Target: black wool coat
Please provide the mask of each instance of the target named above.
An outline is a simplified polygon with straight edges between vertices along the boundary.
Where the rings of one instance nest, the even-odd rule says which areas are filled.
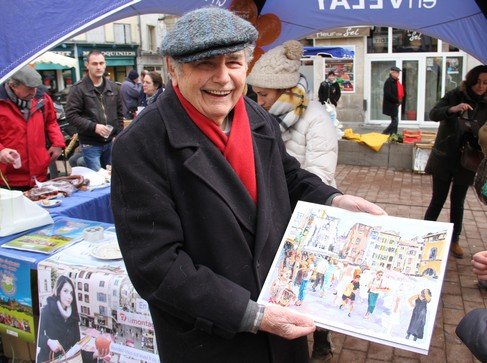
[[[398,110],[400,103],[398,97],[398,91],[396,82],[392,76],[389,76],[384,83],[383,90],[383,97],[382,114],[390,116],[398,116]]]
[[[211,141],[200,131],[183,109],[171,86],[154,103],[147,107],[132,124],[117,139],[113,146],[112,205],[119,243],[131,281],[142,297],[148,301],[155,328],[159,353],[163,362],[304,362],[308,360],[306,337],[290,341],[261,332],[254,334],[237,332],[250,298],[256,301],[274,258],[295,204],[300,199],[324,204],[328,197],[337,192],[334,188],[324,185],[318,177],[300,168],[299,163],[286,153],[276,121],[253,101],[246,99],[246,107],[250,122],[255,158],[258,198],[257,206],[231,167]]]
[[[461,147],[467,139],[473,148],[480,150],[480,146],[478,143],[478,130],[487,120],[487,96],[479,101],[475,101],[467,94],[464,84],[446,93],[442,98],[431,110],[429,115],[431,120],[440,122],[434,145],[425,169],[427,173],[436,175],[440,177],[446,178],[451,174],[455,175],[456,183],[465,185],[473,183],[475,172],[463,168],[460,163],[461,153]],[[460,114],[456,113],[452,114],[448,112],[449,108],[462,103],[468,103],[473,109],[468,114],[468,118],[476,119],[477,124],[472,132],[466,131],[461,125]],[[467,117],[467,113],[462,116]]]

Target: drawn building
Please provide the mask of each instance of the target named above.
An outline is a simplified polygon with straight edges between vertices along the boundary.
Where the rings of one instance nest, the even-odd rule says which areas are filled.
[[[409,240],[404,239],[400,241],[397,247],[396,257],[393,262],[393,269],[404,274],[409,275],[417,275],[422,254],[424,244],[422,242],[418,242],[417,238],[413,238],[415,239]]]
[[[446,230],[439,232],[433,233],[429,233],[423,237],[424,241],[424,247],[421,260],[419,266],[419,272],[418,270],[420,276],[428,276],[437,278],[441,270],[441,262],[442,264],[441,256],[443,256],[445,246]]]
[[[365,252],[370,238],[373,231],[373,227],[365,225],[360,223],[356,223],[356,224],[352,226],[348,233],[346,237],[346,242],[341,252],[342,257],[346,259],[350,263],[359,265],[363,263],[365,259]]]
[[[372,257],[370,261],[371,266],[382,269],[392,269],[394,260],[396,255],[398,246],[401,240],[400,236],[397,232],[393,231],[381,231],[378,236],[377,241],[373,247],[373,249],[371,252]]]

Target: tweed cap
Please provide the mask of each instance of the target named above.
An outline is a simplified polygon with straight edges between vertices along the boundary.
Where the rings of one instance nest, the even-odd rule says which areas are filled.
[[[34,88],[42,85],[42,78],[40,74],[32,67],[28,65],[20,69],[18,72],[11,76],[11,79],[19,82],[25,85],[25,86]]]
[[[401,72],[401,69],[399,67],[395,66],[394,66],[389,69],[392,71]]]
[[[161,54],[164,56],[170,56],[179,62],[186,63],[221,55],[236,52],[245,48],[255,42],[258,36],[258,32],[252,24],[229,11],[214,7],[196,9],[184,15],[177,20],[173,29],[167,33],[161,44]]]

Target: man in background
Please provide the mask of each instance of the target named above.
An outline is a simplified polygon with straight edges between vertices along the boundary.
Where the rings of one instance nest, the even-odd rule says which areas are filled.
[[[318,94],[320,103],[323,104],[329,100],[332,104],[336,107],[339,100],[341,96],[341,91],[340,86],[337,81],[337,77],[334,70],[330,70],[327,75],[326,80],[321,83],[319,89]]]
[[[383,93],[383,109],[382,113],[391,117],[391,122],[388,126],[382,133],[390,135],[393,134],[397,134],[398,130],[398,110],[404,97],[404,88],[399,80],[399,76],[401,69],[395,66],[390,68],[390,75],[384,84]]]
[[[42,77],[35,69],[29,66],[25,66],[12,76],[8,82],[0,87],[0,174],[0,186],[24,191],[29,189],[35,185],[35,179],[41,182],[47,180],[47,167],[60,156],[65,145],[65,141],[58,123],[53,103],[49,96],[43,89],[39,88],[42,84]],[[51,146],[49,148],[45,147],[48,141]]]
[[[123,123],[122,104],[118,85],[104,77],[106,67],[105,56],[98,51],[91,51],[88,55],[85,65],[88,71],[86,76],[72,87],[68,97],[65,110],[67,121],[77,129],[80,146],[86,166],[91,169],[97,171],[101,168],[106,168],[106,165],[111,164],[111,150],[113,138],[123,129]]]
[[[122,108],[123,116],[127,119],[134,119],[139,103],[139,98],[141,90],[141,83],[139,83],[139,75],[136,70],[132,69],[128,74],[124,82],[122,83],[120,91],[122,99]]]

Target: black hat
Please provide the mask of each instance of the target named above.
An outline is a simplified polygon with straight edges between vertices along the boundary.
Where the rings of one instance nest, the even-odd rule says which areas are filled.
[[[139,75],[136,70],[133,69],[129,72],[128,77],[129,79],[133,81],[139,77]]]
[[[392,71],[401,72],[401,69],[398,67],[394,66],[389,69]]]

